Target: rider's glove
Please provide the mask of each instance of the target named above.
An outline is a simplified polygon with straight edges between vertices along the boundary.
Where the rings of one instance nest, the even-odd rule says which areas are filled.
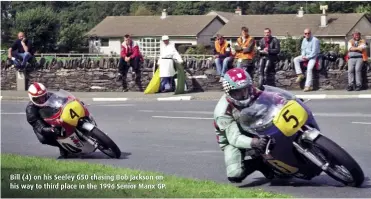
[[[52,133],[58,136],[64,136],[60,134],[62,133],[61,132],[58,128],[52,127],[45,127],[44,129],[43,127],[43,131],[47,133]]]
[[[268,143],[270,139],[268,136],[264,135],[264,136],[257,138],[253,138],[251,143],[251,147],[261,153],[264,153],[266,149]]]

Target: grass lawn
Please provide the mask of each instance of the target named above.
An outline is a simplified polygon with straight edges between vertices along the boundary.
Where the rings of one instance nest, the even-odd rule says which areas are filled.
[[[2,197],[51,197],[55,198],[60,197],[74,197],[97,198],[108,197],[125,198],[129,197],[134,198],[143,198],[147,197],[156,198],[182,198],[186,197],[211,198],[281,198],[290,196],[266,192],[258,189],[254,189],[238,188],[232,185],[203,180],[196,180],[164,175],[159,173],[128,169],[109,166],[72,161],[64,161],[52,159],[8,154],[1,154],[2,186],[1,184]],[[101,180],[84,180],[85,177],[91,178],[97,176],[114,177],[121,176],[122,180],[111,179]],[[74,178],[60,180],[55,179],[43,180],[44,176],[48,176],[51,178],[69,176]],[[12,174],[20,174],[21,180],[10,180]],[[139,176],[146,176],[150,178],[154,178],[153,180],[139,179]],[[31,180],[22,181],[22,177],[31,176]],[[47,183],[55,185],[53,189],[45,187]],[[39,184],[40,189],[36,189],[35,184]],[[87,188],[87,184],[91,184],[90,189]],[[9,189],[11,184],[13,189]],[[153,187],[145,185],[155,185]],[[18,176],[12,175],[13,178]],[[84,188],[80,187],[84,184]],[[127,180],[124,179],[127,175]],[[95,186],[95,189],[91,188]]]

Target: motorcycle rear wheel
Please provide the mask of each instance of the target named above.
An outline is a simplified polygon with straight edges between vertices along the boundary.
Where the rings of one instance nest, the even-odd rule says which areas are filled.
[[[113,142],[111,138],[99,129],[96,127],[94,127],[91,132],[91,135],[98,143],[99,144],[98,149],[108,156],[112,158],[117,158],[118,160],[121,156],[121,151],[117,145]],[[110,151],[105,151],[108,149]]]
[[[361,168],[351,155],[347,153],[344,149],[334,142],[328,138],[322,135],[321,135],[312,143],[312,147],[316,149],[310,151],[319,158],[329,163],[328,169],[324,172],[334,179],[348,186],[359,187],[364,181],[364,174]],[[341,172],[339,167],[343,167]]]

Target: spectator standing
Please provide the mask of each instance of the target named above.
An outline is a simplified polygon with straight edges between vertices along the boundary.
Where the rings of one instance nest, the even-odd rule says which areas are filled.
[[[249,35],[248,32],[248,28],[246,27],[242,27],[241,30],[241,35],[237,40],[237,47],[235,47],[236,54],[235,57],[238,61],[237,62],[237,67],[239,68],[243,68],[248,72],[250,76],[254,79],[253,72],[254,74],[254,64],[253,60],[255,56],[255,42],[254,38]]]
[[[362,88],[362,70],[364,62],[368,60],[367,52],[366,47],[367,49],[367,45],[365,41],[366,40],[361,39],[361,33],[357,31],[353,33],[353,37],[348,43],[348,58],[349,56],[348,63],[348,85],[347,90],[352,92],[355,88],[356,91],[360,91]]]
[[[218,75],[220,75],[220,81],[218,82],[222,82],[223,80],[224,74],[225,74],[227,70],[229,65],[233,59],[231,52],[230,44],[226,41],[225,40],[223,36],[218,34],[215,42],[214,47],[215,63]]]
[[[13,62],[15,65],[17,69],[23,69],[25,68],[28,61],[34,56],[32,44],[30,40],[26,38],[25,34],[23,32],[19,32],[18,34],[18,38],[8,50],[8,58],[13,60]],[[22,60],[22,63],[19,63],[18,59]]]
[[[267,80],[268,75],[275,75],[275,64],[278,60],[278,55],[280,52],[280,42],[277,38],[272,36],[270,28],[265,28],[264,31],[264,37],[259,41],[258,48],[260,51],[260,56],[259,67],[260,71],[259,80],[259,85],[262,86],[263,84],[267,84],[266,80]]]
[[[119,76],[122,80],[123,91],[126,92],[128,91],[127,82],[126,80],[128,71],[129,71],[130,65],[135,73],[135,81],[139,86],[140,84],[140,62],[144,60],[139,49],[139,47],[138,43],[132,40],[129,34],[124,35],[124,41],[121,46],[121,55],[119,65]]]
[[[160,92],[167,92],[171,91],[174,87],[173,80],[173,78],[175,74],[174,61],[181,64],[183,61],[180,55],[176,49],[174,45],[174,44],[169,41],[169,37],[167,35],[163,35],[165,36],[162,36],[163,45],[161,45],[160,50],[160,57],[158,61],[160,77]]]
[[[300,64],[302,62],[308,61],[306,79],[304,91],[305,92],[313,90],[312,84],[313,74],[313,70],[316,63],[317,58],[320,53],[320,42],[316,37],[312,36],[311,30],[308,28],[304,30],[304,35],[305,37],[302,42],[301,47],[301,55],[294,58],[295,71],[298,76],[296,80],[297,83],[300,83],[304,78]]]

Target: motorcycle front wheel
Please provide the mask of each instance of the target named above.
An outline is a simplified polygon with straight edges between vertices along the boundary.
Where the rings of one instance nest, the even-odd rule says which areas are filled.
[[[113,142],[111,138],[99,129],[96,127],[92,129],[91,133],[91,137],[93,137],[98,143],[99,144],[98,149],[108,156],[112,158],[117,158],[118,160],[121,156],[121,151],[117,145]]]
[[[328,169],[324,172],[334,179],[348,186],[359,187],[364,181],[364,174],[361,168],[351,155],[347,153],[344,149],[334,142],[325,136],[321,135],[312,144],[311,152],[319,158],[328,163]]]

